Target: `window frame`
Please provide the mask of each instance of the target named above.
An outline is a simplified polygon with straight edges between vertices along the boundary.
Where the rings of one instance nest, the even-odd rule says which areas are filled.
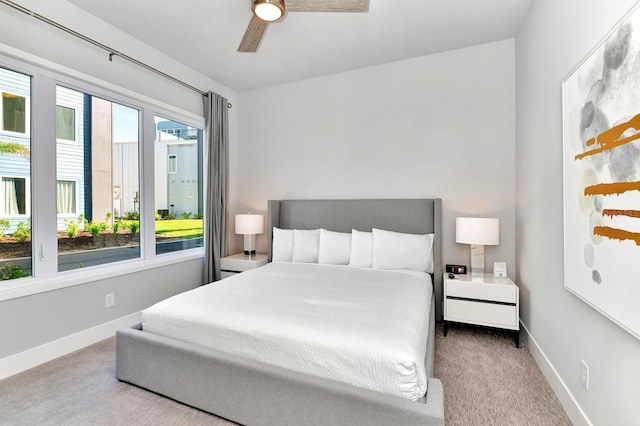
[[[0,52],[0,67],[31,76],[31,95],[28,100],[28,133],[19,135],[35,135],[31,139],[30,207],[32,226],[31,256],[33,268],[33,276],[0,282],[0,301],[36,294],[169,265],[204,258],[204,247],[199,247],[159,255],[155,254],[155,226],[154,187],[153,183],[154,173],[154,116],[159,115],[201,129],[205,129],[204,117],[153,99],[139,93],[72,71],[58,72],[46,61],[28,63]],[[56,85],[62,86],[137,109],[140,117],[139,135],[140,205],[141,219],[140,240],[141,254],[139,258],[68,271],[58,272],[57,263],[56,164],[50,160],[55,157],[57,143],[50,143],[56,140]],[[36,123],[30,117],[39,117]],[[204,172],[204,182],[206,182],[206,169]],[[31,199],[32,194],[39,195]]]
[[[25,214],[9,215],[4,213],[4,207],[0,205],[0,216],[1,216],[10,220],[17,220],[27,218],[31,216],[31,177],[20,176],[8,174],[0,174],[0,185],[4,178],[19,179],[25,179],[25,186],[26,190],[25,195]],[[4,198],[4,189],[3,184],[0,188],[0,197]]]
[[[78,145],[79,143],[78,139],[79,131],[78,109],[74,107],[68,105],[64,105],[64,102],[56,104],[56,143],[64,143]],[[58,135],[58,129],[57,125],[58,119],[57,115],[58,107],[68,109],[73,111],[74,117],[74,140],[59,138]]]
[[[56,178],[56,208],[57,206],[57,199],[58,195],[57,188],[57,182],[74,182],[75,202],[75,213],[57,213],[57,207],[56,212],[57,217],[62,219],[78,217],[80,209],[79,190],[79,181],[75,179],[61,178]]]
[[[80,143],[78,136],[79,136],[79,128],[78,109],[72,105],[64,101],[60,102],[56,99],[56,106],[55,110],[56,114],[56,141],[57,143],[73,145],[79,145]],[[74,111],[74,132],[75,140],[70,140],[58,138],[57,129],[57,106],[67,108]],[[66,88],[68,88],[68,85],[63,85],[57,84]]]
[[[0,93],[0,132],[9,135],[24,137],[30,137],[31,127],[31,107],[30,100],[31,96],[27,96],[10,91],[5,91],[3,89]],[[1,96],[6,93],[11,95],[20,97],[25,98],[25,132],[23,133],[4,129],[4,96]],[[11,71],[16,71],[10,68],[1,67]],[[19,70],[15,72],[21,73]]]
[[[170,174],[177,174],[178,172],[178,161],[177,154],[167,154],[168,161],[167,168],[167,173]],[[172,163],[172,159],[174,160],[173,163],[176,169],[172,171],[171,165]]]

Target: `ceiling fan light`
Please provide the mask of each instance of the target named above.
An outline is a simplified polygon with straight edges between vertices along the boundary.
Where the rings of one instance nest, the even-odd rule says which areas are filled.
[[[268,22],[272,22],[281,19],[284,14],[284,3],[280,0],[255,0],[253,3],[253,11],[254,15],[263,20]]]

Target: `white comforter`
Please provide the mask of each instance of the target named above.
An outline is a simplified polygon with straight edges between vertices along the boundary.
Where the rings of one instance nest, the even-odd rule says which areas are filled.
[[[430,276],[424,273],[377,270],[314,264],[273,263],[167,299],[143,311],[143,327],[145,331],[212,348],[270,364],[414,400],[421,398],[426,391],[425,357],[432,286]]]

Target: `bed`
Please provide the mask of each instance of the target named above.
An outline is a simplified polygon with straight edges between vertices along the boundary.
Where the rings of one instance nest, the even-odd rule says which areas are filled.
[[[420,200],[295,200],[269,201],[268,232],[270,261],[272,257],[273,228],[286,229],[326,229],[338,232],[350,232],[352,228],[367,232],[373,228],[412,234],[433,233],[433,297],[429,298],[431,305],[424,362],[426,395],[415,401],[403,397],[349,384],[218,350],[195,343],[153,333],[140,325],[118,331],[116,338],[116,372],[118,379],[137,385],[206,411],[242,424],[253,425],[347,424],[378,425],[396,424],[411,425],[439,425],[444,423],[443,389],[439,380],[433,378],[434,324],[442,293],[441,246],[441,199],[424,199]],[[269,264],[270,269],[278,269],[277,264]]]

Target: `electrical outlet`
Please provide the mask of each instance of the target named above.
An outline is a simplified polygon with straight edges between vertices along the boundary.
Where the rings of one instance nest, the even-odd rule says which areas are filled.
[[[580,367],[580,374],[581,382],[583,386],[586,390],[589,390],[589,367],[584,360],[581,360]]]
[[[110,293],[105,295],[105,307],[111,307],[115,305],[115,297],[114,293]]]

